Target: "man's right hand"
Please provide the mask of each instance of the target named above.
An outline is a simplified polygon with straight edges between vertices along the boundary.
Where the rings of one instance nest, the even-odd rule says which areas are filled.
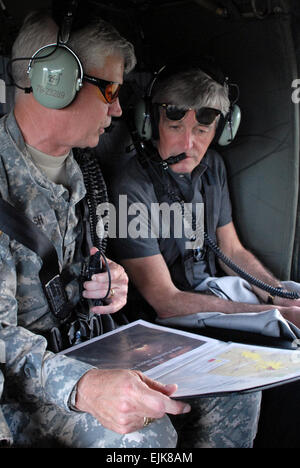
[[[273,307],[277,309],[286,320],[291,322],[300,329],[300,307],[298,306],[280,306],[274,305]]]
[[[96,369],[87,372],[79,381],[77,385],[76,406],[77,409],[92,414],[104,427],[121,434],[126,434],[141,429],[143,426],[145,417],[157,419],[163,417],[167,413],[174,414],[180,414],[189,412],[191,408],[188,404],[169,398],[177,389],[176,384],[164,385],[149,378],[140,372],[132,370],[100,370]]]

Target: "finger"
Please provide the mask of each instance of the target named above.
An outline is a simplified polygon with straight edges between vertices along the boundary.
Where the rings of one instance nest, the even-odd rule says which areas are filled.
[[[96,290],[100,288],[104,290],[108,288],[109,284],[109,279],[107,273],[103,272],[105,273],[102,273],[96,274],[92,276],[91,280],[87,281],[85,281],[83,285],[86,290],[90,290],[91,291]],[[111,277],[110,286],[115,289],[118,288],[128,288],[128,279],[127,275],[125,276],[116,278],[112,273]]]
[[[83,285],[86,291],[94,291],[98,290],[107,291],[108,287],[108,281],[103,281],[103,282],[92,280],[90,281],[85,281]]]
[[[91,308],[91,312],[98,314],[112,314],[119,311],[121,309],[126,305],[127,299],[127,295],[121,298],[115,298],[109,299],[110,303],[107,304],[103,306],[95,306]]]
[[[84,289],[82,296],[87,299],[95,299],[104,298],[108,292],[109,292],[107,287],[103,286],[94,289],[89,286],[89,289]]]
[[[94,255],[98,250],[99,249],[93,246],[90,250],[90,255]]]
[[[173,394],[177,390],[178,386],[175,384],[171,384],[165,385],[158,381],[148,378],[145,381],[143,377],[147,377],[146,376],[142,376],[142,378],[148,386],[154,390],[158,391],[164,394],[169,396]]]
[[[141,401],[143,402],[143,406],[149,407],[150,412],[149,416],[157,418],[163,417],[165,413],[174,414],[180,414],[189,412],[191,409],[190,405],[180,401],[170,399],[165,393],[166,390],[166,386],[152,379],[137,371],[136,372],[139,376],[141,380],[145,385],[143,391],[142,389],[143,395]],[[167,388],[167,391],[171,391],[176,390],[177,386],[172,384]],[[160,395],[160,398],[157,396]],[[160,390],[164,390],[163,392]]]
[[[159,393],[154,391],[152,395],[150,391],[144,393],[142,397],[143,405],[143,409],[141,415],[149,414],[150,417],[159,418],[163,417],[166,413],[175,415],[179,414],[188,413],[191,409],[190,405],[182,401],[172,399],[160,392],[160,398],[156,395]]]
[[[121,287],[115,287],[115,286],[108,291],[108,288],[106,288],[102,286],[95,289],[89,286],[89,289],[85,289],[82,294],[84,298],[89,299],[99,299],[103,298],[108,294],[106,298],[108,304],[109,304],[113,301],[120,300],[126,300],[128,290],[127,285],[125,285]]]
[[[120,281],[124,282],[128,282],[128,278],[126,273],[123,267],[122,266],[111,261],[108,261],[108,264],[110,272],[111,280],[114,281],[118,282]],[[108,279],[107,274],[107,272],[101,272],[103,273],[98,273],[93,275],[92,279],[96,281],[100,281],[101,282]]]
[[[175,393],[178,388],[178,385],[176,384],[166,384],[168,385],[163,385],[162,393],[167,394],[165,395],[170,396]]]
[[[106,258],[112,277],[114,276],[117,280],[118,277],[123,277],[123,276],[127,277],[127,275],[123,267],[117,263],[107,258]],[[99,249],[94,246],[90,249],[90,255],[94,255],[98,250]],[[99,274],[96,274],[96,280],[98,275]]]
[[[83,291],[82,296],[87,299],[103,299],[106,295],[108,291],[106,290],[108,289],[101,289],[103,288],[92,291],[86,291],[88,290]]]

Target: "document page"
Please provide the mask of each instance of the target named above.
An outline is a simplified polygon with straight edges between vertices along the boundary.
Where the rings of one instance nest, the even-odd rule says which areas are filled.
[[[139,320],[130,324],[91,340],[73,347],[63,352],[68,356],[91,364],[99,368],[108,369],[136,369],[165,384],[175,383],[179,386],[173,397],[216,394],[247,391],[294,379],[300,378],[300,351],[239,344],[240,343],[227,343],[199,335],[152,324]]]
[[[135,369],[144,372],[148,370],[161,365],[169,361],[173,362],[175,358],[180,362],[188,356],[190,356],[190,352],[195,351],[198,355],[197,350],[206,346],[210,341],[214,342],[216,341],[196,335],[154,325],[141,321],[137,321],[84,343],[69,349],[63,353],[71,357],[84,361],[101,368],[112,368]]]
[[[150,377],[158,380],[163,383],[177,383],[178,389],[174,396],[201,395],[249,390],[300,377],[300,351],[280,350],[273,348],[257,347],[234,343],[224,343],[224,346],[219,346],[209,350],[207,354],[202,354],[187,360],[180,369],[173,367],[170,362],[167,368],[153,369],[147,373]]]

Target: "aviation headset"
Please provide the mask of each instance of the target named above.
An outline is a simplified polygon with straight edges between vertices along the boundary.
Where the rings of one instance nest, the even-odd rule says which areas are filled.
[[[28,67],[27,71],[30,81],[31,89],[36,100],[45,107],[55,109],[61,109],[69,105],[75,99],[77,92],[81,89],[83,82],[83,67],[78,57],[69,47],[62,43],[58,42],[44,46],[37,50],[31,58]]]
[[[179,72],[195,68],[200,69],[208,75],[215,81],[223,86],[236,88],[237,96],[232,100],[229,95],[230,103],[230,107],[228,112],[225,116],[221,113],[219,120],[214,141],[220,145],[225,146],[232,142],[235,137],[239,127],[241,119],[241,112],[239,107],[236,103],[238,98],[238,86],[232,83],[226,78],[218,67],[213,63],[206,59],[201,58],[188,61],[177,59],[176,63],[163,66],[159,71],[155,73],[154,77],[151,81],[146,93],[145,97],[138,102],[135,108],[135,126],[139,137],[143,140],[158,139],[158,120],[159,122],[158,106],[152,103],[152,99],[154,94],[154,90],[159,82]],[[179,68],[178,63],[183,63]]]
[[[70,0],[68,4],[61,26],[58,32],[57,42],[46,45],[40,48],[33,54],[31,58],[25,57],[11,59],[10,64],[17,60],[29,60],[27,71],[31,87],[22,87],[14,82],[14,85],[28,93],[32,92],[36,100],[42,105],[48,108],[57,109],[61,109],[69,105],[75,99],[77,92],[82,88],[84,75],[82,65],[77,55],[66,44],[69,39],[75,14],[77,8],[78,0]]]

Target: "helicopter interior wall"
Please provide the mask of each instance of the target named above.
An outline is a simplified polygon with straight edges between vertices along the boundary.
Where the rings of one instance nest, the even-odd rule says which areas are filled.
[[[147,61],[158,66],[179,55],[195,53],[213,56],[232,81],[238,83],[240,90],[240,104],[242,111],[242,121],[236,140],[227,147],[218,148],[225,160],[228,172],[235,222],[242,242],[250,249],[281,279],[293,278],[292,265],[297,213],[299,174],[299,153],[298,106],[291,101],[292,92],[291,83],[297,76],[295,46],[291,31],[290,16],[285,14],[271,15],[263,20],[254,18],[236,18],[232,20],[219,18],[193,4],[188,8],[172,6],[172,16],[168,8],[155,10],[144,20],[143,29],[145,39],[142,65],[147,67]],[[297,274],[297,260],[294,255],[294,270]]]

